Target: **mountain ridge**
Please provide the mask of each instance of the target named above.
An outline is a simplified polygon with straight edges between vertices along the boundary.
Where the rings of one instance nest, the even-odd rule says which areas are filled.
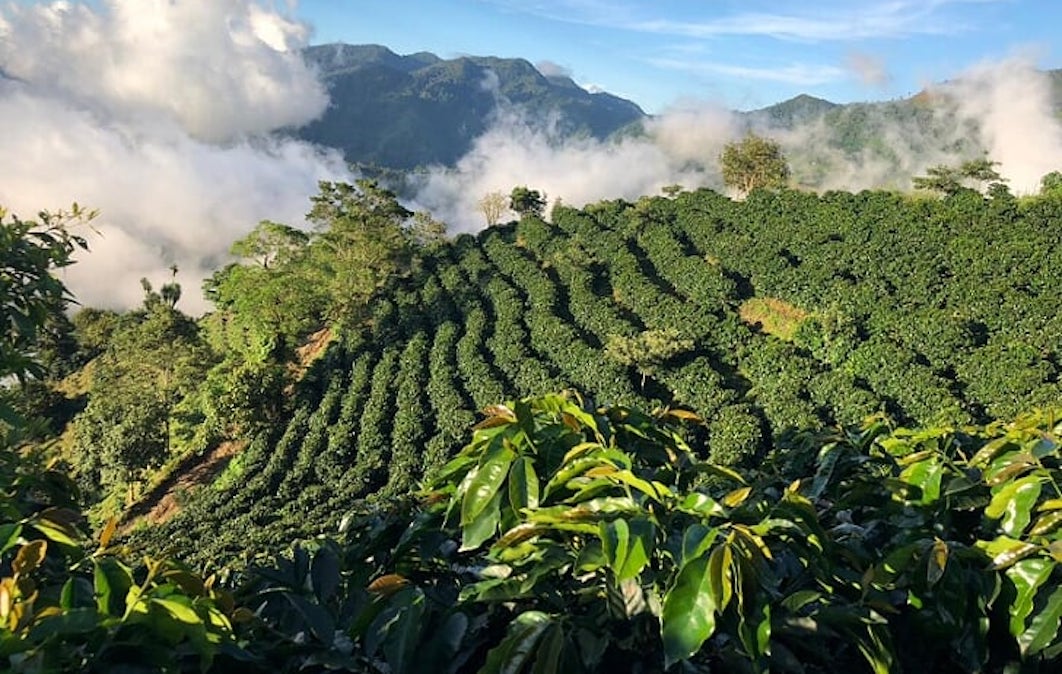
[[[327,86],[333,102],[322,117],[297,131],[301,138],[342,150],[348,161],[404,169],[436,164],[452,165],[471,148],[473,141],[489,127],[500,101],[523,108],[530,120],[547,125],[562,136],[590,136],[601,139],[646,116],[637,104],[608,93],[587,91],[566,76],[545,76],[527,60],[486,56],[462,56],[446,60],[425,51],[402,56],[381,45],[350,45],[336,43],[309,47],[304,53]]]
[[[634,102],[603,91],[588,91],[564,73],[544,72],[525,59],[466,55],[445,59],[426,51],[401,55],[382,45],[333,43],[308,47],[303,54],[328,88],[332,103],[320,118],[293,132],[304,140],[340,150],[348,162],[366,169],[409,171],[432,166],[452,167],[471,150],[478,138],[509,113],[560,142],[576,138],[592,138],[600,141],[647,134],[647,123],[655,118]],[[797,183],[809,187],[835,186],[826,179],[841,163],[871,161],[884,168],[868,180],[871,185],[900,186],[927,163],[980,155],[987,149],[979,145],[977,123],[959,114],[955,100],[933,88],[899,99],[838,103],[805,93],[756,110],[732,111],[739,128],[790,139],[787,149]],[[1051,102],[1057,114],[1062,114],[1062,69],[1045,71],[1051,83]],[[946,93],[948,82],[938,88]]]

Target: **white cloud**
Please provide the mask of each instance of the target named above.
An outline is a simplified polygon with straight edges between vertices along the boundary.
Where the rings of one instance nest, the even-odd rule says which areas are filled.
[[[140,299],[139,277],[161,278],[169,264],[178,264],[185,291],[181,306],[194,312],[206,308],[199,291],[200,279],[225,261],[228,245],[264,218],[300,223],[319,179],[342,179],[348,175],[340,158],[303,143],[270,136],[271,131],[308,122],[323,111],[328,102],[325,90],[297,53],[308,35],[305,27],[252,0],[212,0],[208,2],[171,2],[167,0],[105,0],[99,8],[84,3],[56,2],[24,8],[9,4],[0,9],[0,70],[17,79],[0,81],[0,155],[0,203],[26,218],[43,209],[63,208],[74,201],[102,212],[95,224],[101,236],[89,233],[91,251],[66,273],[74,292],[85,305],[130,306]]]

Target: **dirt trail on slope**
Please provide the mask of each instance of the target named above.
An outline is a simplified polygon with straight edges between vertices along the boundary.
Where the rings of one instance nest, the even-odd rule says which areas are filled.
[[[145,494],[121,516],[120,530],[124,533],[132,529],[139,521],[144,520],[152,524],[161,524],[179,513],[181,495],[209,484],[247,444],[247,440],[229,440],[222,443],[205,454],[189,457],[176,466],[168,477]],[[310,335],[304,344],[296,349],[296,359],[291,365],[293,380],[298,381],[305,374],[312,362],[322,355],[333,340],[335,334],[326,327]]]
[[[123,530],[128,530],[142,518],[152,524],[160,524],[173,517],[180,509],[179,500],[180,494],[193,490],[211,482],[228,464],[231,460],[247,443],[241,440],[223,442],[205,454],[189,457],[174,469],[171,475],[156,486],[125,512],[122,518]]]

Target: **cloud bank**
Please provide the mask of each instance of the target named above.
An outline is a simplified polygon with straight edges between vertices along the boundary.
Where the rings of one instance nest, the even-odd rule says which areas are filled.
[[[685,102],[646,122],[643,134],[627,136],[615,141],[562,140],[539,120],[531,120],[501,98],[493,125],[453,168],[437,168],[414,179],[414,207],[429,210],[450,226],[451,232],[474,232],[485,225],[476,203],[488,192],[508,193],[514,186],[523,184],[576,207],[595,201],[658,193],[664,185],[723,189],[716,164],[723,147],[751,129],[778,140],[790,161],[798,186],[815,190],[911,189],[911,178],[938,164],[954,165],[987,152],[1016,194],[1036,192],[1042,174],[1062,168],[1062,125],[1052,109],[1050,82],[1028,56],[1018,56],[1002,62],[977,66],[949,83],[934,86],[914,100],[846,107],[840,121],[816,119],[789,127],[773,126],[762,118],[744,117],[707,102]],[[884,63],[866,59],[858,65],[868,71],[870,81],[887,75]],[[849,143],[851,134],[873,137],[870,143]]]
[[[97,7],[68,1],[25,7],[8,3],[0,9],[0,138],[0,203],[26,218],[40,210],[62,208],[74,201],[102,212],[88,236],[91,250],[66,272],[66,280],[83,305],[132,306],[140,300],[139,277],[161,280],[170,264],[177,264],[185,291],[181,307],[192,312],[207,308],[199,293],[199,281],[225,260],[228,245],[264,218],[300,223],[319,179],[350,179],[340,156],[272,133],[312,121],[328,106],[327,92],[297,52],[307,39],[306,27],[252,0],[212,0],[208,2],[171,2],[167,0],[106,0]]]

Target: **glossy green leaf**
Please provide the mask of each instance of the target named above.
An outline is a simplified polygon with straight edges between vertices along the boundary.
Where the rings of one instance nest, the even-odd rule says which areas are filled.
[[[102,627],[99,614],[92,608],[75,608],[58,614],[50,615],[33,627],[28,636],[28,641],[38,643],[55,636],[64,636],[84,634],[93,631]]]
[[[460,549],[464,551],[476,549],[495,534],[499,526],[501,515],[500,508],[502,492],[497,489],[491,499],[474,520],[467,524],[462,526],[462,544]]]
[[[661,628],[666,667],[692,656],[715,631],[717,602],[711,591],[707,570],[708,566],[708,556],[701,556],[687,563],[680,571],[674,585],[665,596],[661,621]]]
[[[844,453],[844,448],[836,443],[831,443],[824,446],[819,452],[816,471],[809,494],[811,498],[819,498],[829,485],[832,478],[833,472],[839,460]]]
[[[942,477],[944,473],[944,466],[934,458],[917,462],[906,467],[900,474],[900,478],[909,484],[918,487],[921,491],[921,498],[919,502],[923,504],[929,504],[936,501],[940,495]]]
[[[314,555],[311,563],[310,576],[313,591],[319,602],[325,603],[335,594],[340,582],[340,565],[338,557],[330,547],[321,547]]]
[[[152,598],[151,603],[162,608],[177,621],[190,625],[202,625],[202,619],[191,606],[186,603],[177,600],[158,598]]]
[[[335,628],[332,618],[326,610],[320,606],[311,602],[300,596],[291,592],[284,592],[283,595],[293,607],[297,614],[301,616],[305,624],[317,639],[324,643],[329,644],[333,641]]]
[[[480,674],[518,674],[532,658],[541,637],[554,621],[551,617],[541,611],[526,611],[518,616],[510,623],[507,636],[496,646],[488,652],[485,664],[480,670]]]
[[[510,471],[508,486],[509,502],[515,514],[526,508],[537,508],[539,504],[539,481],[534,469],[534,465],[531,459],[527,457],[520,457],[513,462]]]
[[[549,627],[548,632],[541,638],[541,644],[537,650],[535,657],[535,662],[530,674],[563,674],[567,671],[563,668],[562,657],[565,644],[565,633],[561,623],[555,623]]]
[[[0,526],[0,556],[17,545],[22,532],[22,526],[18,523],[7,523]]]
[[[1006,437],[1000,437],[992,440],[986,443],[969,461],[970,465],[975,466],[982,466],[986,465],[1000,453],[1009,447],[1013,447],[1012,441]]]
[[[1034,544],[1004,536],[1000,536],[991,541],[977,541],[975,546],[985,551],[992,559],[991,569],[1004,569],[1037,552],[1041,548]]]
[[[688,513],[707,517],[714,516],[721,516],[725,515],[726,511],[724,507],[714,499],[707,495],[700,492],[692,492],[686,496],[678,506],[679,510]]]
[[[488,451],[479,467],[475,472],[462,499],[461,522],[463,528],[477,520],[484,511],[496,501],[495,497],[498,493],[509,471],[512,462],[515,457],[514,452],[502,443],[496,442]]]
[[[1040,557],[1020,560],[1008,568],[1005,573],[1008,579],[1015,585],[1015,599],[1008,608],[1010,615],[1010,633],[1016,637],[1025,632],[1026,628],[1026,620],[1033,608],[1034,600],[1037,590],[1050,576],[1055,566],[1054,561]]]
[[[655,533],[655,527],[648,519],[636,518],[629,521],[621,518],[608,522],[602,522],[600,532],[604,552],[614,573],[619,581],[636,577],[648,563],[653,550]]]
[[[995,492],[989,505],[985,510],[985,515],[990,518],[997,519],[1001,518],[1001,528],[1009,536],[1020,536],[1030,521],[1034,506],[1041,493],[1043,476],[1037,475],[1030,475],[1017,480],[999,488]]]
[[[1062,523],[1062,511],[1058,510],[1054,510],[1045,513],[1038,517],[1029,531],[1030,536],[1043,536],[1048,535],[1058,530]]]
[[[710,555],[707,569],[709,585],[712,594],[717,600],[718,611],[723,612],[729,603],[733,592],[733,587],[730,575],[731,564],[733,563],[733,555],[729,539],[714,549]]]
[[[705,554],[718,535],[719,529],[696,523],[683,530],[681,564],[687,564],[692,560]]]
[[[386,637],[383,644],[383,651],[392,673],[397,674],[413,673],[417,671],[410,666],[415,659],[423,624],[425,610],[424,595],[419,589],[414,589],[404,594],[397,615],[388,625]]]
[[[1032,616],[1027,629],[1017,637],[1022,654],[1026,657],[1037,654],[1045,649],[1055,641],[1062,618],[1062,586],[1054,588],[1042,610]]]

